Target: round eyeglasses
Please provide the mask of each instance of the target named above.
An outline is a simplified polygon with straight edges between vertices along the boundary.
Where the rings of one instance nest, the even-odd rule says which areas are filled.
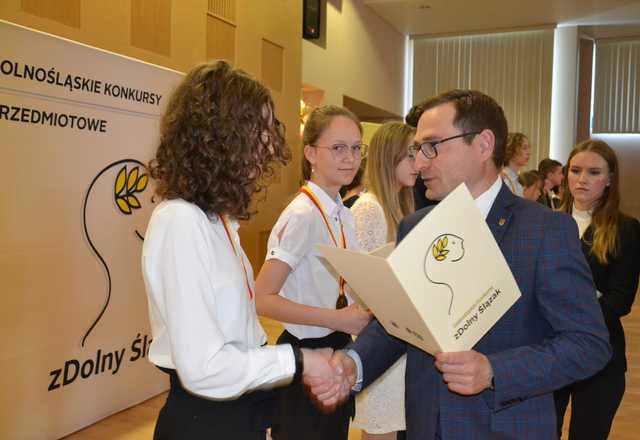
[[[322,146],[313,144],[309,145],[316,148],[321,148],[330,150],[332,155],[334,159],[339,160],[343,160],[348,157],[364,159],[368,152],[368,145],[363,143],[354,144],[350,146],[346,144],[342,143],[338,143],[330,146]]]

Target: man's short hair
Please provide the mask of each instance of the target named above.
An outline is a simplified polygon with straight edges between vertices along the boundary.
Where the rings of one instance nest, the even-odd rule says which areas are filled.
[[[415,104],[408,112],[405,117],[405,123],[410,126],[416,128],[419,120],[424,110],[423,109],[424,102],[420,102],[422,103]]]
[[[501,170],[504,159],[506,142],[508,131],[508,125],[502,108],[493,98],[481,92],[474,90],[467,90],[455,89],[430,98],[419,105],[422,113],[443,104],[452,103],[456,111],[453,124],[463,132],[479,132],[485,129],[491,130],[495,138],[495,145],[492,159],[497,168]],[[471,143],[473,136],[463,138],[467,145]]]

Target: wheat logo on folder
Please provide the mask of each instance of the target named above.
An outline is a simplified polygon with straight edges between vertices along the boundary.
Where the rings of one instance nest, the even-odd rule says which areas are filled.
[[[317,245],[324,257],[348,283],[356,299],[366,305],[389,333],[431,354],[440,351],[458,351],[471,349],[517,300],[520,296],[519,288],[492,234],[465,185],[461,184],[422,219],[394,250],[392,244],[388,244],[368,254],[322,245]]]

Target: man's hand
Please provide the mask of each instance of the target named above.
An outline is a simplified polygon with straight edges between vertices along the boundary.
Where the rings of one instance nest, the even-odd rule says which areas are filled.
[[[444,380],[447,384],[450,391],[465,395],[472,395],[477,394],[492,386],[493,372],[490,362],[484,354],[471,350],[472,351],[452,352],[442,352],[435,355],[436,360],[435,365],[442,374]]]
[[[355,385],[357,374],[355,361],[341,351],[336,351],[333,355],[329,362],[332,374],[331,377],[316,375],[304,374],[304,382],[307,386],[309,392],[319,408],[324,411],[330,412],[349,398],[353,385]]]

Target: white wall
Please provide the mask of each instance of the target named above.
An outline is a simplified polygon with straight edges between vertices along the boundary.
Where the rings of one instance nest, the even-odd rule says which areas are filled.
[[[571,150],[575,144],[576,134],[577,94],[578,44],[578,31],[577,26],[557,27],[554,34],[553,77],[551,103],[550,138],[550,146],[549,157],[558,161],[565,163]]]
[[[405,48],[405,37],[377,15],[360,0],[327,0],[326,17],[326,43],[324,48],[313,42],[303,40],[302,71],[303,83],[325,90],[325,104],[342,105],[344,95],[351,97],[395,114],[403,115]]]

